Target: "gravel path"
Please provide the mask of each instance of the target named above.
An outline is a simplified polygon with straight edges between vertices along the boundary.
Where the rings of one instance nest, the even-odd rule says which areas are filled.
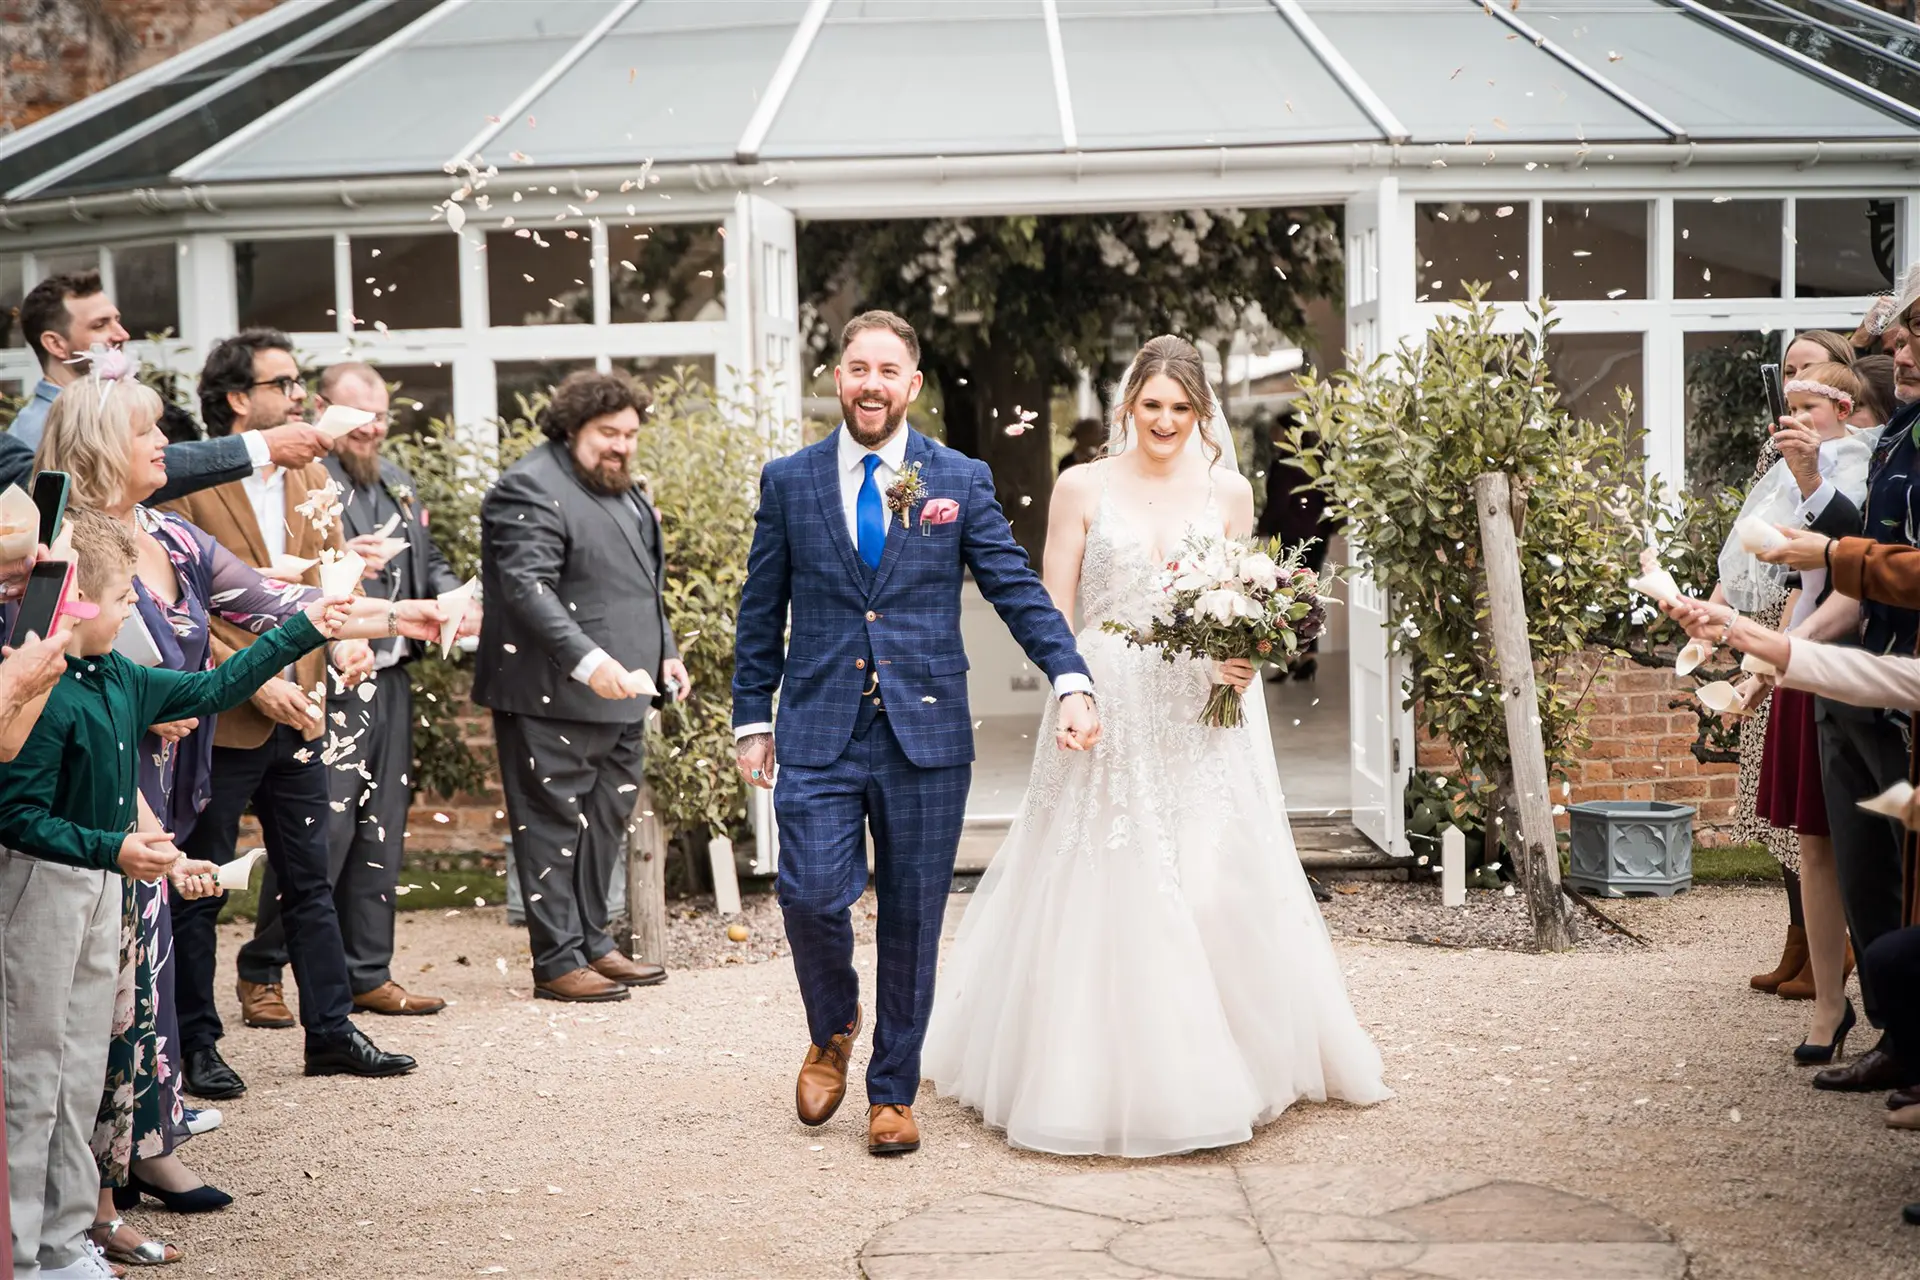
[[[805,1030],[790,965],[740,962],[686,972],[622,1005],[570,1007],[529,1000],[525,937],[495,909],[402,916],[398,977],[458,1002],[436,1019],[366,1021],[380,1043],[420,1055],[422,1070],[398,1082],[307,1080],[298,1075],[299,1033],[234,1029],[223,1048],[253,1087],[217,1133],[195,1140],[184,1154],[238,1200],[228,1212],[197,1219],[142,1215],[188,1251],[182,1274],[264,1277],[854,1276],[858,1248],[880,1227],[937,1201],[1016,1180],[1115,1164],[1015,1153],[952,1104],[923,1096],[924,1151],[891,1163],[867,1158],[858,1086],[841,1117],[817,1132],[793,1121],[790,1097]],[[1783,913],[1777,889],[1702,889],[1674,900],[1609,904],[1651,947],[1602,945],[1558,957],[1341,938],[1355,1004],[1383,1047],[1397,1099],[1374,1108],[1298,1107],[1241,1148],[1163,1162],[1184,1168],[1222,1161],[1384,1163],[1491,1171],[1600,1198],[1670,1229],[1693,1254],[1696,1280],[1920,1274],[1920,1232],[1898,1224],[1898,1204],[1920,1197],[1920,1140],[1883,1129],[1879,1096],[1817,1095],[1787,1060],[1807,1009],[1745,991],[1745,976],[1774,958]],[[759,920],[747,948],[772,942],[773,921]],[[1362,893],[1333,916],[1373,909]]]

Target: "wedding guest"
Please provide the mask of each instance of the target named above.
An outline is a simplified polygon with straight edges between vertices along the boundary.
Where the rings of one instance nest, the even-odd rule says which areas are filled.
[[[267,646],[258,659],[223,674],[192,676],[146,671],[112,652],[113,641],[132,605],[133,545],[123,528],[99,514],[82,511],[68,517],[77,569],[62,675],[37,700],[35,722],[0,775],[0,1004],[5,1013],[0,1045],[14,1087],[7,1106],[14,1268],[50,1280],[97,1280],[110,1274],[88,1234],[99,1199],[99,1173],[88,1147],[105,1077],[116,1004],[116,955],[123,913],[122,877],[151,881],[167,875],[184,895],[212,893],[212,865],[184,859],[161,830],[135,830],[137,742],[146,725],[211,712],[246,694],[272,662],[322,638],[306,619]]]
[[[665,968],[625,957],[607,933],[607,891],[634,807],[633,790],[642,780],[649,699],[640,695],[629,673],[644,675],[664,696],[684,698],[691,687],[664,606],[664,545],[659,518],[631,472],[635,442],[652,400],[646,389],[619,375],[580,371],[561,382],[541,420],[547,440],[502,474],[482,505],[484,617],[474,683],[474,700],[491,709],[531,951],[536,997],[562,1001],[624,1001],[632,988],[666,981]]]
[[[1862,397],[1848,423],[1852,426],[1865,429],[1883,426],[1897,411],[1901,403],[1897,394],[1897,366],[1893,356],[1875,354],[1861,357],[1852,365],[1853,372],[1860,379],[1863,389]]]
[[[409,992],[393,979],[394,923],[411,791],[413,704],[409,665],[428,649],[417,641],[399,637],[374,641],[374,668],[360,687],[329,689],[328,716],[348,745],[333,754],[328,870],[346,954],[355,1010],[385,1015],[430,1015],[446,1007],[441,997]],[[346,546],[366,560],[365,594],[380,600],[433,599],[462,585],[429,535],[429,511],[417,498],[412,477],[379,452],[389,430],[389,390],[379,371],[364,363],[346,362],[327,367],[319,381],[319,409],[335,403],[374,414],[372,422],[338,441],[323,465],[340,490]],[[242,981],[278,989],[287,959],[286,937],[277,902],[278,883],[270,869],[263,883],[253,939],[241,948],[237,962]],[[478,607],[470,610],[462,630],[478,630]],[[400,546],[396,551],[380,533],[390,524]]]
[[[1763,693],[1755,698],[1739,726],[1739,772],[1736,789],[1734,839],[1764,845],[1781,866],[1788,912],[1788,929],[1780,960],[1772,971],[1750,977],[1750,988],[1792,999],[1812,999],[1815,989],[1807,942],[1802,887],[1799,835],[1790,827],[1777,826],[1762,815],[1757,806],[1765,749],[1774,710],[1773,699]],[[1808,331],[1797,335],[1785,350],[1782,366],[1783,378],[1795,378],[1806,366],[1825,361],[1852,362],[1853,351],[1845,339],[1826,331]],[[1779,424],[1772,424],[1761,443],[1748,491],[1783,460],[1773,433]],[[1780,626],[1787,598],[1774,595],[1754,615],[1764,626]],[[1723,602],[1726,592],[1717,584],[1711,599]]]
[[[26,295],[20,306],[21,337],[39,360],[43,373],[30,399],[0,438],[0,489],[9,484],[27,485],[47,413],[62,388],[87,375],[92,349],[121,350],[128,338],[117,308],[103,291],[98,271],[49,276]],[[327,453],[329,438],[304,424],[286,424],[251,439],[192,440],[168,449],[170,479],[155,501],[164,501],[244,477],[265,466],[300,467]]]
[[[208,799],[184,845],[191,855],[221,864],[235,857],[241,812],[252,805],[277,882],[295,975],[301,985],[300,1021],[306,1030],[305,1073],[393,1076],[413,1069],[413,1058],[381,1051],[351,1022],[352,1002],[343,942],[327,875],[328,767],[323,757],[325,658],[313,652],[261,687],[250,701],[220,717],[215,729]],[[323,467],[312,464],[298,471],[274,471],[169,504],[175,511],[257,571],[289,556],[308,561],[343,544],[332,507],[338,491]],[[198,381],[203,420],[216,435],[247,434],[301,421],[306,391],[288,337],[256,328],[214,345]],[[238,1096],[246,1085],[216,1047],[225,1030],[213,1000],[216,912],[203,903],[182,903],[173,915],[181,1044],[187,1093],[216,1100]],[[374,601],[361,606],[384,614],[385,624],[371,633],[391,638],[412,625],[420,636],[437,636],[438,606]],[[293,1020],[281,994],[241,980],[238,989],[245,1020]],[[222,664],[257,641],[252,631],[217,618],[211,620],[213,658]],[[333,653],[349,677],[373,660],[363,644]],[[307,564],[298,575],[315,584],[318,566]]]
[[[1108,441],[1108,429],[1096,418],[1083,418],[1074,423],[1071,433],[1073,449],[1061,458],[1058,467],[1058,473],[1062,474],[1071,467],[1088,463],[1101,456]]]
[[[1856,956],[1864,956],[1875,940],[1901,926],[1903,838],[1893,823],[1859,809],[1857,803],[1908,777],[1910,715],[1905,709],[1859,708],[1823,696],[1815,701],[1822,778],[1845,913]],[[1830,536],[1865,535],[1887,544],[1908,544],[1910,529],[1920,528],[1920,454],[1916,453],[1912,427],[1920,418],[1920,400],[1907,403],[1887,423],[1872,455],[1865,504],[1854,503],[1824,483],[1803,504],[1794,522]],[[1869,600],[1860,602],[1860,625],[1844,639],[1874,653],[1913,653],[1920,628],[1920,612]],[[1883,1041],[1849,1064],[1822,1071],[1813,1078],[1817,1088],[1843,1090],[1877,1090],[1889,1086],[1901,1070]],[[1896,362],[1913,362],[1914,304],[1920,301],[1920,263],[1908,271],[1892,312],[1904,335]],[[1867,1022],[1883,1029],[1885,992],[1869,967],[1861,967],[1860,980]],[[1844,609],[1846,597],[1837,593],[1831,604]]]

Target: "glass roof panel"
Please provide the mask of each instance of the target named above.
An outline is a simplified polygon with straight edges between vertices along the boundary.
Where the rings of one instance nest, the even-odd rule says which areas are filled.
[[[1306,12],[1418,142],[1487,144],[1587,140],[1664,140],[1668,135],[1476,5],[1452,0],[1307,0]],[[1538,24],[1534,5],[1526,5],[1519,15]]]
[[[806,9],[806,0],[732,0],[724,5],[702,0],[644,0],[531,105],[526,114],[485,149],[493,162],[517,149],[538,163],[615,164],[645,160],[707,160],[730,158]]]
[[[329,75],[438,6],[443,0],[395,0],[281,63],[247,79],[207,103],[110,154],[38,194],[42,196],[64,196],[99,190],[166,183],[172,170]]]
[[[498,3],[476,0],[432,23],[389,54],[332,83],[301,109],[215,162],[199,178],[214,181],[348,174],[374,175],[437,171],[489,123],[487,117],[502,111],[613,8],[614,0],[571,0],[564,4]]]
[[[1686,12],[1649,0],[1535,0],[1523,10],[1537,29],[1622,87],[1685,128],[1690,137],[1699,140],[1814,139],[1911,136],[1912,127],[1805,71],[1750,46]]]
[[[1818,6],[1804,4],[1788,9],[1754,0],[1701,0],[1709,8],[1833,70],[1906,103],[1920,106],[1920,66],[1888,52],[1883,44],[1826,21],[1833,15],[1820,12]]]
[[[276,23],[264,23],[252,37],[209,60],[155,82],[119,102],[0,157],[0,192],[8,191],[116,137],[244,67],[272,53],[277,48],[350,11],[363,0],[331,0]]]
[[[1060,5],[1062,44],[1078,140],[1085,149],[1245,145],[1380,139],[1380,131],[1267,0],[1189,0],[1188,4],[1159,0],[1070,0]]]
[[[1059,150],[1063,145],[1040,0],[837,0],[820,30],[761,151],[764,158],[1009,153]]]

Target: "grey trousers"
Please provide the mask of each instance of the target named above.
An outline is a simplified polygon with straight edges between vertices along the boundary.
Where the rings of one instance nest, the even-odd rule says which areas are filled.
[[[1866,962],[1867,951],[1879,938],[1900,928],[1902,921],[1902,828],[1893,820],[1859,809],[1857,804],[1908,778],[1909,748],[1900,727],[1875,712],[1817,698],[1816,705],[1822,780],[1844,913],[1857,961],[1865,1015],[1872,1026],[1882,1027],[1888,996]]]
[[[373,688],[372,700],[363,699],[357,688],[328,698],[329,733],[354,739],[350,751],[329,767],[330,816],[328,835],[328,872],[346,956],[350,987],[355,996],[372,991],[391,981],[396,901],[411,794],[411,683],[404,665],[375,671],[361,686]],[[270,865],[264,876],[254,937],[241,947],[236,964],[240,979],[258,983],[280,983],[289,959],[286,931],[278,906],[279,885]],[[333,719],[344,714],[345,726]]]
[[[638,786],[642,782],[646,723],[608,724],[555,720],[494,711],[495,737],[536,981],[546,982],[578,969],[616,949],[607,931],[609,879],[624,854]]]
[[[82,1255],[84,1233],[96,1218],[101,1174],[89,1145],[105,1082],[115,1000],[124,882],[119,874],[73,868],[0,850],[0,1048],[4,1053],[7,1153],[14,1275],[23,1278],[71,1264]]]

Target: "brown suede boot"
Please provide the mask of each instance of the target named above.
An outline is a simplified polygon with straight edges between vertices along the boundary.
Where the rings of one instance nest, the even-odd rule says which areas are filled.
[[[1799,973],[1790,980],[1779,985],[1775,993],[1782,998],[1792,1000],[1812,1000],[1816,994],[1816,986],[1810,961],[1803,965]],[[1843,986],[1854,970],[1854,955],[1849,941],[1846,952],[1842,980]]]
[[[1765,992],[1776,992],[1782,984],[1796,977],[1806,967],[1808,959],[1808,947],[1804,927],[1790,924],[1781,960],[1773,971],[1751,977],[1749,982],[1752,989]]]

